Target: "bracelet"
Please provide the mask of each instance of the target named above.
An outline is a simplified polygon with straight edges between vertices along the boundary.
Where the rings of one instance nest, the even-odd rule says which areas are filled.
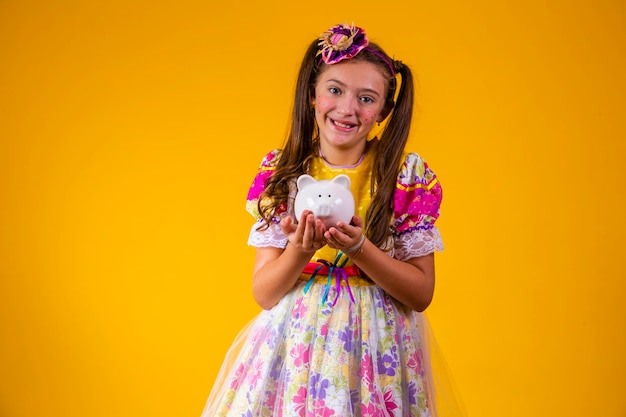
[[[343,251],[345,253],[352,256],[353,257],[358,255],[362,252],[365,239],[365,237],[362,233],[360,240],[353,246]]]

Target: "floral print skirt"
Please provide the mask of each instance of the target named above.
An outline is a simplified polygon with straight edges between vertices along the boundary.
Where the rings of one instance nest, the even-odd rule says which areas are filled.
[[[349,277],[349,285],[330,286],[318,278],[310,287],[302,280],[273,308],[262,312],[241,331],[228,353],[205,408],[202,417],[303,416],[337,416],[344,417],[361,416],[434,417],[433,387],[424,332],[424,319],[422,315],[405,307],[386,294],[381,288],[357,277]]]

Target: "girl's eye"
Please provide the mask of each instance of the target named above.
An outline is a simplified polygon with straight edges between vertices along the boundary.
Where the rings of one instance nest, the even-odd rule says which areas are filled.
[[[335,87],[330,87],[329,90],[330,93],[333,94],[340,94],[340,92],[341,92],[339,88]]]
[[[373,98],[366,96],[362,97],[361,96],[361,101],[365,103],[371,103],[373,102]]]

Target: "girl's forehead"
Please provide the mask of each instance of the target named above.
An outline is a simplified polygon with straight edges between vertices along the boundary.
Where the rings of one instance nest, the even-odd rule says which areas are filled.
[[[338,81],[347,85],[352,85],[357,86],[360,84],[377,85],[383,88],[387,85],[387,81],[381,70],[375,64],[365,61],[348,61],[331,65],[327,65],[318,77],[317,82],[319,83],[331,81]]]

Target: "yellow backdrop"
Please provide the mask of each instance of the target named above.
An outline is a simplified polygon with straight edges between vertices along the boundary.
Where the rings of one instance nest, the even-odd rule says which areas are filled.
[[[240,328],[259,311],[249,292],[253,251],[245,245],[251,220],[243,208],[248,187],[263,154],[283,142],[297,67],[308,42],[333,23],[348,22],[364,26],[372,38],[412,68],[418,77],[420,116],[409,147],[421,153],[439,175],[445,194],[440,224],[447,250],[437,257],[438,287],[429,316],[471,417],[625,416],[626,316],[624,281],[626,90],[626,4],[620,1],[420,1],[298,2],[283,0],[214,6],[205,1],[66,1],[4,0],[0,4],[0,417],[199,416],[225,351]]]

